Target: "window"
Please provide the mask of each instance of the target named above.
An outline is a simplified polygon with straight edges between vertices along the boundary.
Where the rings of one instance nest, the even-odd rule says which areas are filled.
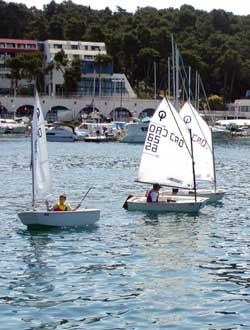
[[[0,47],[3,48],[5,48],[5,43],[0,43]]]
[[[62,49],[62,44],[55,44],[53,45],[55,49]]]
[[[15,44],[13,43],[7,43],[7,47],[10,48],[15,48]]]
[[[91,46],[91,50],[98,51],[100,51],[102,49],[98,46]]]
[[[34,44],[28,44],[25,46],[29,49],[36,49],[36,45]]]
[[[84,58],[86,60],[92,60],[93,58],[93,56],[89,55],[85,55]]]
[[[26,45],[24,44],[19,44],[17,45],[18,47],[19,48],[23,49],[26,48]]]
[[[75,50],[80,48],[77,46],[79,45],[71,45],[71,49],[75,49]]]

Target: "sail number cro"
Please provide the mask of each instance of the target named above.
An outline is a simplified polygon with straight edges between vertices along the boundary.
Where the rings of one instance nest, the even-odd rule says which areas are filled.
[[[169,138],[170,141],[177,144],[179,147],[183,147],[184,143],[183,139],[179,137],[174,133],[169,133],[165,126],[162,126],[151,123],[149,127],[147,136],[145,144],[145,150],[148,151],[155,153],[157,152],[160,142],[161,138]]]

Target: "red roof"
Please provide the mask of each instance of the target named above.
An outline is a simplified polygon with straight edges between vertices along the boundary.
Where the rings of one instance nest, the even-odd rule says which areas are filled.
[[[27,44],[25,43],[33,44],[37,44],[37,41],[36,40],[20,39],[9,39],[5,38],[7,39],[0,38],[0,43],[10,43],[25,44],[23,43]]]

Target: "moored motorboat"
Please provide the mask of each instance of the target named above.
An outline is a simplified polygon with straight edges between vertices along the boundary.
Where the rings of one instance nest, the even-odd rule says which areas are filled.
[[[94,142],[98,143],[105,142],[113,142],[117,141],[117,137],[116,137],[112,135],[111,136],[107,135],[102,135],[98,136],[88,136],[84,137],[83,141],[84,140],[86,142]]]
[[[13,119],[8,119],[0,118],[0,133],[5,134],[11,133],[12,134],[23,134],[26,132],[27,128],[27,124],[21,121],[19,121],[19,122]]]
[[[79,140],[83,140],[87,142],[104,142],[117,141],[121,136],[123,131],[122,130],[119,125],[115,122],[103,123],[98,123],[92,120],[87,120],[82,122],[79,126],[75,128],[75,132],[77,137]]]
[[[129,143],[144,143],[146,138],[150,120],[149,118],[146,118],[140,121],[132,122],[127,123],[124,128],[125,134],[120,140],[120,142]]]
[[[46,131],[46,135],[47,141],[52,142],[73,142],[78,140],[73,128],[73,127],[66,125],[62,123],[53,123],[52,125],[48,127]]]

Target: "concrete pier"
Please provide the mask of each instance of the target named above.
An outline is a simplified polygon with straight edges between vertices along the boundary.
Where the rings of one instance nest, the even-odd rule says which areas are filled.
[[[107,116],[111,116],[112,111],[116,109],[122,108],[129,113],[129,117],[138,117],[141,113],[151,109],[155,110],[161,101],[160,99],[143,99],[123,97],[96,97],[93,105],[93,98],[85,96],[83,97],[75,96],[77,97],[63,97],[39,96],[45,117],[48,112],[55,107],[68,109],[71,117],[73,120],[79,118],[79,113],[84,109],[91,107],[98,109],[100,113],[107,117]],[[29,97],[19,96],[15,97],[9,96],[0,96],[0,108],[5,108],[10,113],[15,113],[20,107],[29,107],[34,105],[34,97]],[[208,121],[210,121],[222,119],[235,118],[235,113],[231,111],[213,111],[204,113],[204,118]],[[250,118],[250,112],[244,112],[245,115],[238,113],[238,117]]]

